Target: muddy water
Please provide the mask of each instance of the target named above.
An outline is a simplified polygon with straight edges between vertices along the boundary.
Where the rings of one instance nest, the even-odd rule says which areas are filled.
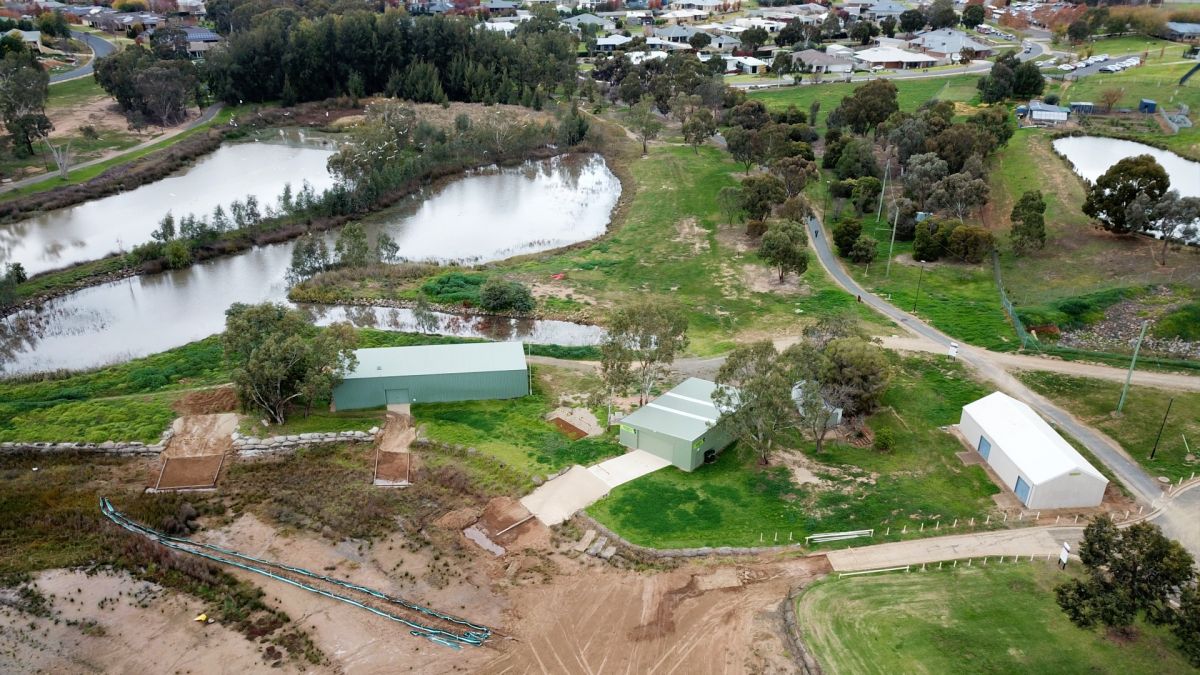
[[[1072,162],[1077,173],[1082,177],[1093,182],[1121,159],[1144,154],[1151,155],[1166,171],[1170,179],[1171,188],[1179,191],[1181,196],[1200,197],[1200,162],[1192,161],[1174,153],[1137,142],[1101,137],[1062,137],[1053,142],[1054,148]]]
[[[7,262],[21,262],[29,275],[124,251],[150,240],[162,217],[171,212],[177,219],[186,214],[209,215],[218,204],[227,210],[230,203],[254,194],[263,210],[276,202],[287,183],[297,192],[306,180],[319,193],[335,183],[325,166],[334,149],[334,142],[327,137],[294,129],[263,134],[258,140],[227,144],[196,161],[193,165],[170,176],[126,192],[55,211],[23,221],[0,226],[0,267]]]
[[[285,242],[214,260],[179,271],[135,277],[82,290],[46,303],[40,311],[22,311],[0,321],[0,374],[90,368],[155,353],[217,333],[224,327],[224,311],[235,302],[285,301],[285,276],[294,242]],[[468,176],[429,195],[423,204],[409,206],[407,213],[380,215],[370,227],[387,229],[401,245],[401,254],[409,258],[488,261],[591,239],[604,231],[620,191],[619,182],[598,156],[584,156],[547,160]],[[441,315],[435,332],[452,335],[573,345],[598,343],[601,333],[599,328],[560,322]],[[314,319],[320,323],[347,318],[358,324],[393,330],[416,330],[416,322],[410,311],[384,308],[313,308]]]

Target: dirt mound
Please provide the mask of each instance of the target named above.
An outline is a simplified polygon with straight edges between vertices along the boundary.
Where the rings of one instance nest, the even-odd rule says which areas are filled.
[[[203,415],[236,411],[238,403],[236,393],[232,387],[220,387],[212,389],[206,389],[192,392],[175,401],[172,405],[172,409],[176,412],[185,415]]]
[[[455,531],[460,531],[476,521],[479,517],[481,513],[479,509],[468,507],[453,510],[446,513],[435,521],[434,525],[440,528]]]

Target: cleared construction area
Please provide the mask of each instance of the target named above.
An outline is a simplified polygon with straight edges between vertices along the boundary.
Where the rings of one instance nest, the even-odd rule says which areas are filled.
[[[189,415],[178,418],[172,423],[172,435],[160,456],[161,461],[157,472],[151,475],[148,487],[154,491],[168,490],[207,489],[215,486],[226,457],[232,447],[231,435],[237,428],[238,418],[233,412],[202,415]]]
[[[414,466],[413,456],[410,451],[410,447],[417,434],[417,430],[409,413],[407,403],[400,407],[389,406],[385,427],[376,448],[375,467],[373,484],[382,487],[404,487],[410,485]]]

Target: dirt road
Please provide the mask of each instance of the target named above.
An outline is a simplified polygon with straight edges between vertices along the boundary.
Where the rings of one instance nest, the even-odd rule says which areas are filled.
[[[888,543],[829,551],[826,555],[834,571],[841,572],[881,569],[888,567],[991,556],[1037,556],[1056,555],[1064,541],[1075,545],[1082,537],[1083,527],[1044,527],[966,534]]]

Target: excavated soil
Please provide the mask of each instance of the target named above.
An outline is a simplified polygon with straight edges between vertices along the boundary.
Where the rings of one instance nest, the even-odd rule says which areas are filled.
[[[150,486],[162,490],[212,487],[216,482],[224,461],[224,455],[207,455],[191,457],[164,457],[165,466]]]
[[[175,401],[171,406],[174,411],[183,415],[204,415],[236,411],[238,404],[236,393],[232,387],[220,387],[209,389],[205,389],[192,392]]]
[[[227,452],[232,446],[231,434],[237,429],[238,421],[237,415],[229,413],[191,415],[177,418],[172,425],[173,435],[163,453],[163,457],[192,457],[208,455],[221,455]]]

